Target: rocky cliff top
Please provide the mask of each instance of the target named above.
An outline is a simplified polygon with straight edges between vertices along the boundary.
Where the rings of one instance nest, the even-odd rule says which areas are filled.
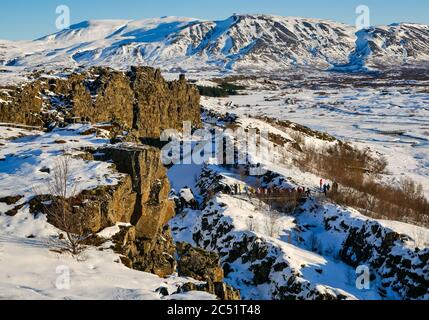
[[[116,71],[109,68],[100,68],[96,67],[80,73],[73,73],[63,78],[40,76],[32,82],[16,87],[11,86],[0,88],[0,122],[15,123],[50,128],[76,122],[103,123],[107,122],[116,126],[119,132],[127,131],[138,137],[151,138],[158,138],[164,129],[181,129],[183,121],[190,121],[196,126],[200,126],[200,97],[197,89],[193,85],[189,85],[184,77],[176,81],[166,81],[159,70],[147,67],[133,67],[128,71]]]

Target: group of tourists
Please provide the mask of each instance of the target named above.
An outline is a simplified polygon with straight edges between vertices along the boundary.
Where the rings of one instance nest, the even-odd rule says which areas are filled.
[[[243,195],[266,196],[279,196],[295,194],[303,195],[307,197],[311,197],[311,189],[303,187],[293,188],[282,188],[275,186],[266,188],[262,187],[255,188],[240,184],[234,184],[232,187],[232,194],[237,195]]]
[[[339,191],[338,190],[339,186],[337,182],[334,182],[332,186],[331,185],[329,182],[323,180],[323,179],[324,178],[320,179],[320,189],[327,197],[328,192],[332,192],[331,191],[335,193]]]
[[[310,188],[302,187],[284,188],[276,186],[268,187],[259,187],[255,188],[247,185],[248,184],[242,184],[236,183],[226,188],[225,192],[234,195],[260,196],[273,197],[280,197],[287,196],[296,195],[301,198],[307,198],[311,197],[312,193]],[[320,181],[320,191],[327,196],[329,192],[338,192],[339,185],[335,181],[331,186],[330,182],[326,181],[322,178]]]

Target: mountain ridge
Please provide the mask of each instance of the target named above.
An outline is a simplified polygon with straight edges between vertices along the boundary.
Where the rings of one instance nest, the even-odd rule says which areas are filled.
[[[323,70],[360,71],[364,70],[389,68],[393,65],[419,65],[429,63],[429,25],[414,23],[397,23],[386,26],[371,27],[357,32],[354,26],[323,19],[278,16],[262,14],[243,14],[232,16],[224,20],[203,20],[191,18],[166,17],[137,20],[89,20],[74,24],[68,29],[30,41],[0,41],[0,66],[36,69],[43,68],[54,69],[59,67],[74,68],[81,66],[109,66],[119,69],[125,69],[132,65],[147,65],[160,68],[168,72],[216,72],[220,73],[239,72],[275,72],[295,68],[307,67]]]

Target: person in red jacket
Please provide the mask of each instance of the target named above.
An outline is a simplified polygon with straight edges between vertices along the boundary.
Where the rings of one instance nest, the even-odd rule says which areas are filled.
[[[323,179],[320,179],[320,188],[322,191],[323,185]]]

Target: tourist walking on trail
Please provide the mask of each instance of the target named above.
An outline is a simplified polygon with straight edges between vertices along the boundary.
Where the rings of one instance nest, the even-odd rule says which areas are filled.
[[[255,189],[253,187],[249,187],[249,191],[251,195],[254,195],[255,193]]]
[[[322,191],[323,185],[323,179],[320,179],[320,188]]]
[[[323,186],[323,192],[325,195],[326,197],[327,195],[328,187],[325,183]]]

